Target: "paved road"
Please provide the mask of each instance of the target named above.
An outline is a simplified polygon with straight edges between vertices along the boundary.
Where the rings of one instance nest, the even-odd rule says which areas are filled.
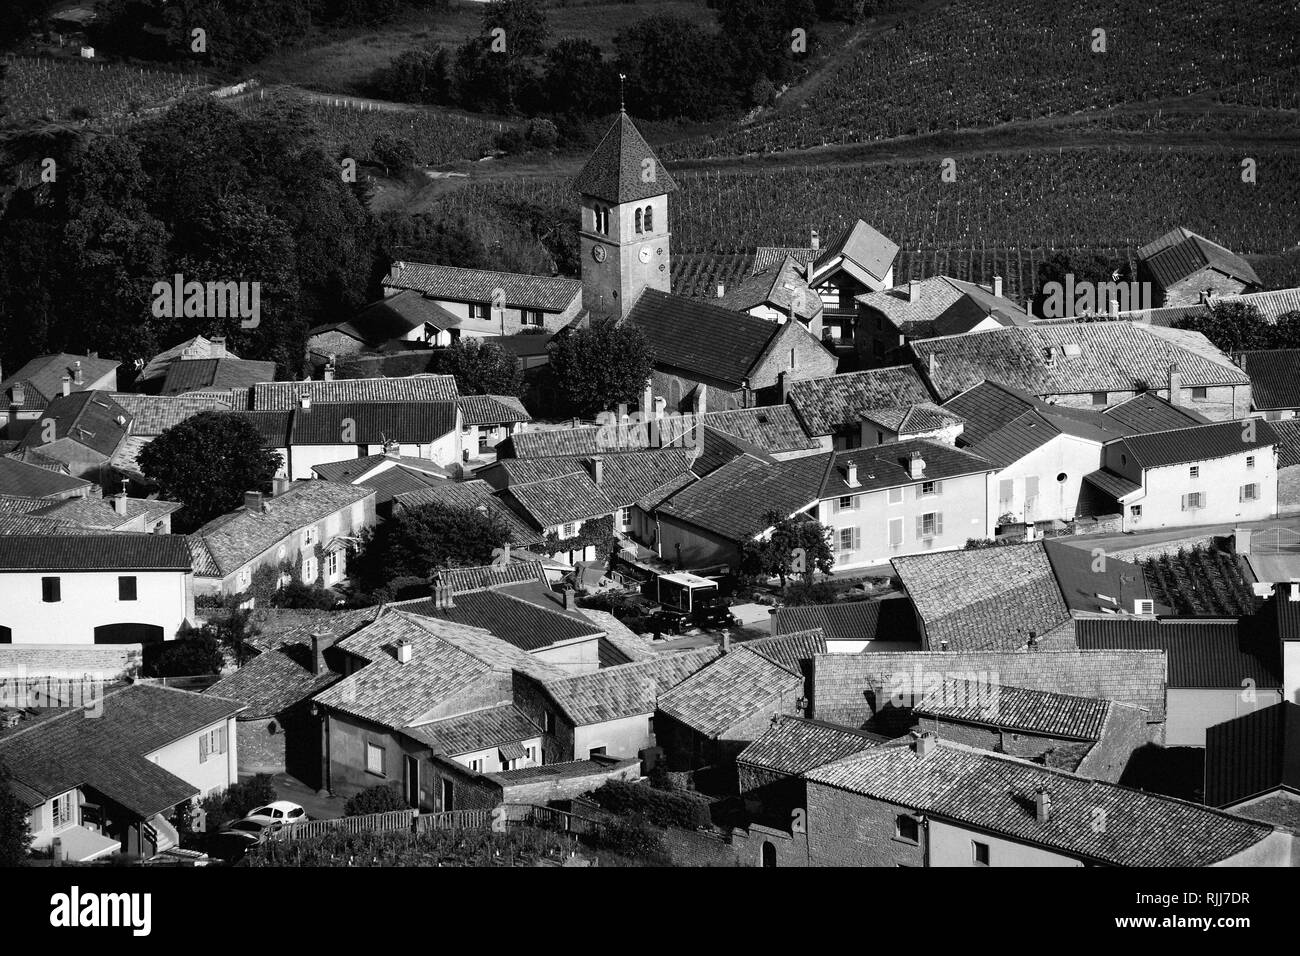
[[[1295,533],[1300,537],[1300,515],[1288,515],[1262,521],[1190,526],[1117,534],[1100,534],[1063,537],[1052,539],[1079,547],[1089,549],[1099,547],[1117,550],[1126,550],[1171,540],[1210,535],[1230,537],[1236,528],[1248,529],[1254,532],[1281,529]],[[1288,535],[1282,534],[1284,542]]]

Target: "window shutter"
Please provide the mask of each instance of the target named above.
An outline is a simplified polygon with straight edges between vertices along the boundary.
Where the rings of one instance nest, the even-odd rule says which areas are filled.
[[[1206,508],[1206,499],[1207,497],[1206,492],[1202,491],[1197,493],[1198,500],[1197,501],[1197,507],[1202,508]]]
[[[839,513],[840,509],[840,502],[838,496],[832,500],[831,505],[831,512],[833,515]]]
[[[1246,494],[1248,486],[1241,486],[1239,490],[1239,502],[1244,502],[1246,499]]]
[[[1037,476],[1028,476],[1025,480],[1025,495],[1027,499],[1036,497],[1038,493],[1039,480]]]
[[[918,540],[924,537],[924,518],[921,514],[916,517],[916,536]]]
[[[853,528],[853,546],[855,551],[861,549],[861,533],[860,528]]]
[[[1014,499],[1014,483],[1012,479],[1001,479],[999,482],[999,501],[1009,503]]]
[[[209,739],[207,734],[203,734],[199,739],[199,759],[200,763],[206,763],[209,753]]]
[[[1184,511],[1188,510],[1188,495],[1184,493],[1181,497],[1181,509]]]
[[[942,480],[936,480],[934,483],[934,492],[936,496],[942,494],[943,482]]]
[[[941,512],[937,512],[935,515],[935,536],[942,535],[943,531],[943,517]]]

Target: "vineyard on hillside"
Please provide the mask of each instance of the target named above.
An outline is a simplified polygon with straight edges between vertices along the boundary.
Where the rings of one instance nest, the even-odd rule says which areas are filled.
[[[1258,183],[1250,186],[1241,181],[1238,154],[1226,150],[1115,147],[979,155],[960,159],[955,183],[941,182],[939,159],[893,164],[791,167],[735,172],[673,172],[680,187],[671,205],[675,286],[688,294],[714,295],[717,280],[732,286],[757,245],[804,246],[813,227],[826,239],[860,216],[902,246],[895,281],[938,274],[983,281],[1002,274],[1008,295],[1022,300],[1032,290],[1036,265],[1054,250],[1095,251],[1116,259],[1130,258],[1136,247],[1176,225],[1185,225],[1245,254],[1275,256],[1295,246],[1300,229],[1300,157],[1284,151],[1257,151]],[[472,216],[475,211],[530,200],[557,207],[575,201],[567,180],[547,178],[473,182],[439,200],[436,208],[454,216]]]
[[[327,100],[317,99],[299,101],[301,106],[320,131],[330,155],[350,156],[366,162],[373,161],[373,145],[376,137],[385,134],[408,140],[414,148],[416,164],[431,166],[466,160],[477,160],[492,150],[495,137],[507,127],[501,122],[467,117],[437,109],[381,107],[366,102],[341,97]],[[241,109],[254,112],[277,99],[274,95],[269,97],[251,97],[236,103]]]
[[[1254,613],[1257,601],[1233,555],[1199,545],[1189,550],[1181,547],[1175,555],[1166,554],[1148,559],[1143,565],[1144,576],[1152,597],[1159,603],[1171,607],[1176,615],[1211,616],[1238,616]]]
[[[164,104],[209,85],[205,76],[78,60],[62,60],[27,57],[5,57],[7,68],[2,86],[5,122],[71,120],[116,118]]]
[[[1270,0],[1103,0],[1092,4],[1045,4],[1038,0],[955,0],[936,14],[927,10],[884,32],[867,36],[849,60],[822,81],[797,108],[778,109],[746,126],[714,136],[674,143],[659,151],[663,160],[781,151],[971,128],[1229,89],[1225,101],[1267,107],[1297,107],[1294,38],[1300,34],[1300,4]],[[1105,30],[1105,52],[1094,52],[1094,30]]]

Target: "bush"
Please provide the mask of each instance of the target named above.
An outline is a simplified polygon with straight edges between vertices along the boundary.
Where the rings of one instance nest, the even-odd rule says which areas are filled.
[[[332,590],[316,585],[309,585],[295,579],[273,594],[271,600],[272,607],[292,609],[316,609],[329,610],[335,608],[339,602],[338,596]]]
[[[193,636],[179,637],[175,640],[143,646],[143,676],[159,678],[219,674],[224,664],[224,658],[219,641],[211,634],[201,631],[194,631]]]
[[[213,833],[226,823],[243,818],[252,809],[278,799],[271,775],[259,774],[247,781],[233,784],[222,793],[204,798],[201,802],[205,815],[207,832]]]
[[[544,118],[530,120],[526,128],[525,137],[530,149],[549,150],[555,146],[559,137],[558,129],[554,123]]]
[[[355,795],[346,802],[344,812],[346,817],[408,809],[407,805],[401,794],[397,783],[373,786]]]
[[[598,847],[625,856],[657,862],[665,861],[667,855],[662,836],[641,813],[632,815],[612,821],[601,828],[592,841]]]
[[[689,794],[669,792],[642,785],[618,781],[609,781],[592,794],[592,798],[605,810],[621,817],[643,817],[649,822],[659,826],[675,826],[691,829],[711,826],[709,802],[706,798]]]

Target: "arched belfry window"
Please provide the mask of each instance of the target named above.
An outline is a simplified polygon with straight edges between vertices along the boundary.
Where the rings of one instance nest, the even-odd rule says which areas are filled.
[[[651,232],[653,229],[653,206],[647,206],[644,211],[644,227],[646,232]]]
[[[638,208],[635,212],[635,230],[638,234],[643,232],[642,219],[642,210]]]
[[[597,205],[593,207],[594,221],[594,228],[596,232],[607,235],[609,231],[609,208]]]

